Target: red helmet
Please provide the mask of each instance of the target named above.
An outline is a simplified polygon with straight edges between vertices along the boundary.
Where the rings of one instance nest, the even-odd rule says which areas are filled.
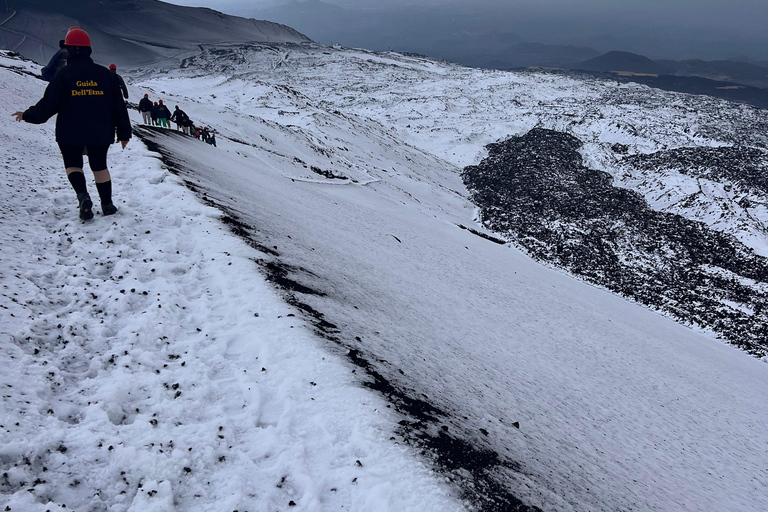
[[[154,105],[158,105],[158,102],[154,102]]]
[[[177,105],[175,105],[175,109],[178,109],[180,107]]]
[[[64,42],[66,46],[85,47],[90,47],[91,43],[89,35],[85,31],[79,27],[73,27],[68,30]]]
[[[117,68],[115,64],[113,63],[109,65],[109,69],[112,70],[116,70]]]
[[[146,93],[145,92],[144,98],[148,98],[148,94]]]
[[[163,100],[159,100],[159,104],[163,104]]]

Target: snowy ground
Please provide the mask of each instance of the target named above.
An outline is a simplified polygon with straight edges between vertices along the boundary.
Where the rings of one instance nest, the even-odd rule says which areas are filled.
[[[485,240],[456,225],[472,226],[474,213],[458,176],[459,166],[483,156],[482,144],[540,125],[571,131],[590,142],[584,156],[597,165],[614,142],[628,143],[635,153],[689,145],[717,146],[737,139],[764,146],[764,135],[749,130],[765,121],[765,114],[753,109],[630,86],[549,75],[504,73],[465,69],[416,58],[351,51],[295,52],[286,68],[276,66],[271,52],[236,50],[230,55],[204,56],[166,74],[136,74],[134,85],[181,104],[191,116],[221,131],[218,151],[178,137],[150,136],[203,196],[252,228],[250,238],[259,245],[278,248],[275,260],[296,270],[289,277],[316,293],[295,295],[340,330],[334,334],[342,346],[360,352],[386,380],[404,394],[424,400],[441,411],[420,433],[434,441],[450,435],[499,456],[480,471],[468,461],[458,468],[479,480],[497,482],[525,501],[548,510],[762,510],[766,508],[766,433],[754,427],[768,419],[759,406],[768,387],[766,365],[708,337],[535,263],[517,251]],[[350,179],[324,179],[312,167]]]
[[[113,148],[110,157],[118,215],[82,224],[77,220],[76,200],[65,179],[53,137],[53,121],[42,127],[13,122],[10,113],[33,104],[42,94],[44,82],[0,68],[4,91],[0,135],[2,158],[0,302],[0,384],[3,390],[0,405],[0,509],[24,512],[52,510],[158,512],[178,511],[371,510],[461,510],[448,487],[407,449],[390,439],[398,419],[382,398],[360,387],[351,365],[324,351],[296,310],[286,305],[263,279],[253,261],[260,254],[228,233],[217,210],[203,205],[135,139],[123,153]],[[0,65],[22,65],[3,57]]]
[[[238,65],[223,57],[166,73],[136,74],[131,94],[148,92],[220,131],[218,149],[175,134],[142,132],[165,155],[164,165],[137,142],[111,156],[119,215],[81,226],[52,141],[52,128],[0,122],[6,186],[2,195],[2,320],[3,410],[0,497],[14,510],[46,510],[46,500],[80,510],[459,510],[458,492],[488,510],[505,510],[477,496],[489,482],[541,509],[563,511],[634,510],[759,512],[768,509],[768,456],[767,367],[763,362],[629,302],[536,263],[517,250],[491,242],[456,225],[473,226],[474,212],[458,175],[459,165],[477,162],[484,143],[543,124],[583,130],[582,139],[595,141],[594,162],[617,137],[637,151],[693,143],[713,145],[764,118],[740,107],[716,107],[724,126],[707,125],[687,135],[682,127],[699,123],[693,99],[654,92],[650,101],[639,89],[553,76],[472,71],[418,59],[353,52],[317,52],[285,69],[274,68],[274,54],[243,53]],[[461,441],[485,459],[447,461],[451,488],[397,442],[401,433],[425,441]],[[30,105],[42,91],[42,83],[2,69],[7,112]],[[359,385],[389,383],[390,396],[429,405],[427,421],[418,426],[401,400],[389,403]],[[230,237],[219,212],[198,202],[200,196],[243,223],[250,245]],[[294,291],[273,292],[258,271],[279,266],[294,283]],[[643,127],[608,131],[601,109],[615,109],[614,119],[635,113]],[[370,364],[368,374],[344,360],[351,350]],[[670,100],[678,98],[688,115],[676,125]],[[336,327],[317,333],[319,316]],[[180,184],[197,189],[198,199]]]

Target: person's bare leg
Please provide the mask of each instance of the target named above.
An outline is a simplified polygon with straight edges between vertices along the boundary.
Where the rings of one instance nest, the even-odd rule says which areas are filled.
[[[96,183],[105,183],[111,180],[111,176],[108,169],[97,171],[93,171],[94,177]]]

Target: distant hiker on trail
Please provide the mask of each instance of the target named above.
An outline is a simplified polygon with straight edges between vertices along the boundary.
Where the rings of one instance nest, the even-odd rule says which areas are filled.
[[[195,127],[193,121],[189,119],[187,119],[183,126],[184,132],[185,134],[190,135],[192,130],[194,130]]]
[[[112,189],[111,178],[107,165],[107,152],[114,140],[115,128],[124,150],[131,137],[131,127],[127,109],[118,87],[109,70],[94,63],[90,56],[92,52],[89,35],[79,27],[71,27],[66,35],[65,44],[69,54],[68,65],[57,73],[46,89],[43,98],[35,105],[23,112],[18,111],[13,114],[17,121],[24,121],[34,124],[41,124],[57,114],[56,129],[56,139],[62,154],[67,176],[77,195],[81,220],[93,219],[92,202],[87,190],[86,181],[83,171],[83,155],[86,150],[90,166],[93,172],[104,216],[118,212],[112,201]]]
[[[115,64],[109,64],[109,68],[116,80],[120,88],[125,99],[129,99],[129,94],[125,83],[122,77],[118,73],[117,75],[116,69],[117,69]]]
[[[217,147],[215,135],[215,130],[211,129],[208,133],[206,140],[207,143],[214,146],[215,147]]]
[[[157,114],[158,124],[162,127],[170,128],[169,118],[171,118],[171,114],[167,107],[163,104],[163,100],[159,100],[159,104],[157,107]]]
[[[153,105],[152,101],[148,99],[148,94],[145,94],[138,104],[138,109],[142,115],[144,124],[147,125],[154,124],[152,118],[151,114]]]
[[[158,102],[154,102],[154,103],[150,112],[151,114],[152,124],[156,126],[159,124],[157,115],[159,106]]]
[[[186,135],[187,132],[185,126],[186,121],[189,119],[187,115],[184,111],[180,109],[176,104],[174,112],[171,117],[170,120],[176,123],[177,130],[181,128]]]
[[[59,40],[59,49],[52,57],[49,62],[41,71],[41,76],[45,81],[50,82],[58,71],[67,65],[68,52],[66,48],[64,40]]]

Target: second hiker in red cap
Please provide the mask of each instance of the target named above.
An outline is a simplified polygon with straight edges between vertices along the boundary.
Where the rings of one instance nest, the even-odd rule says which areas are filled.
[[[129,99],[129,94],[125,83],[122,77],[116,72],[117,68],[114,63],[109,65],[109,68],[115,78],[119,87],[120,88],[125,99]]]

